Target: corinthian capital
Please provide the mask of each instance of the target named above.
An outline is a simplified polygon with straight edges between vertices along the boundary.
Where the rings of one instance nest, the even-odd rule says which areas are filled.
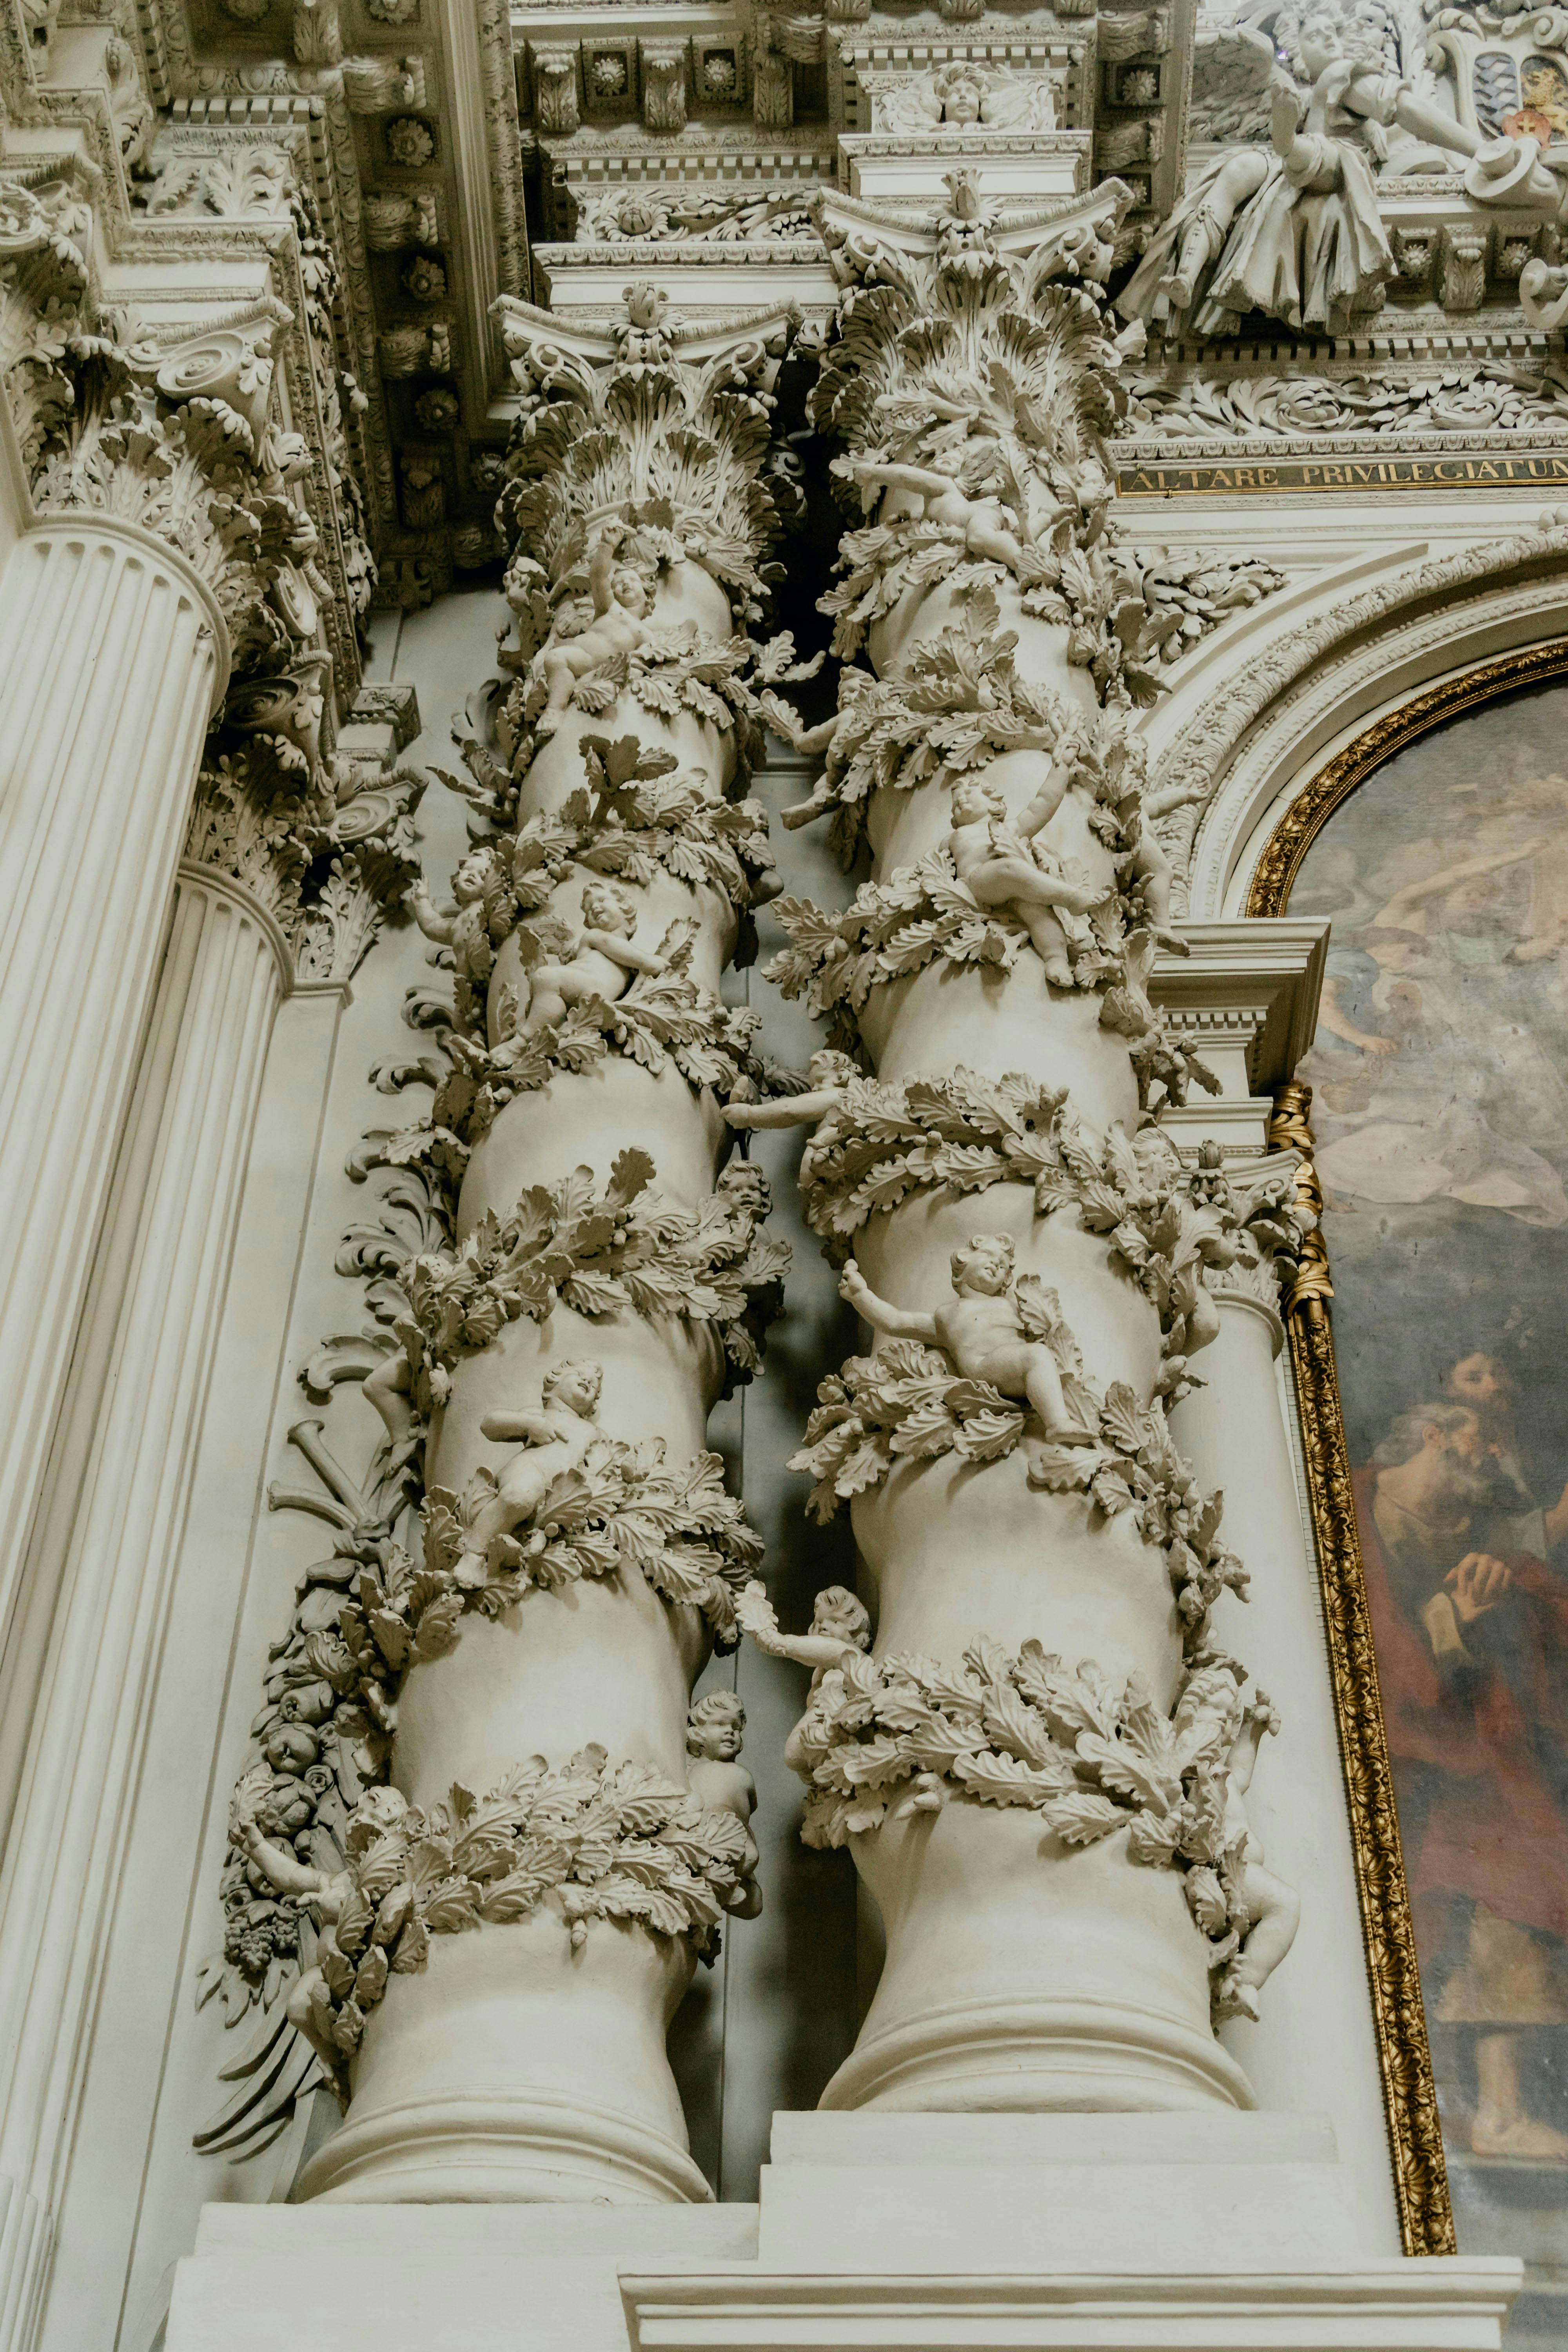
[[[762,590],[759,566],[780,525],[774,483],[764,478],[774,380],[799,315],[784,306],[688,328],[668,314],[664,295],[650,284],[627,288],[626,322],[605,328],[579,327],[524,302],[503,297],[494,308],[522,402],[507,464],[511,484],[503,503],[555,584],[581,560],[590,531],[616,519],[665,534],[668,555],[699,562],[729,593],[739,617],[757,617]]]
[[[61,366],[81,330],[89,277],[90,210],[67,181],[55,179],[31,187],[18,179],[0,178],[0,381],[11,408],[25,464],[30,471],[53,420],[70,407],[73,390]]]
[[[183,554],[212,589],[228,626],[236,666],[251,667],[291,650],[287,615],[306,592],[299,585],[317,543],[314,525],[289,492],[310,464],[304,442],[267,424],[275,343],[290,313],[269,300],[197,336],[165,344],[146,338],[127,347],[102,336],[73,338],[66,383],[71,404],[52,411],[33,488],[37,505],[112,516],[144,528]]]

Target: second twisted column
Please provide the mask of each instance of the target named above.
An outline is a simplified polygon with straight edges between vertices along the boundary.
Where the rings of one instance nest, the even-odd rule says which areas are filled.
[[[1142,599],[1124,592],[1105,526],[1111,486],[1101,446],[1121,363],[1100,310],[1117,189],[1006,227],[957,173],[943,214],[926,225],[827,197],[819,212],[843,289],[812,413],[863,520],[843,541],[835,651],[846,657],[837,719],[796,742],[826,756],[821,783],[786,824],[829,813],[845,861],[868,845],[873,874],[843,913],[781,900],[790,946],[773,972],[830,1024],[805,1096],[728,1115],[734,1124],[813,1123],[800,1174],[807,1208],[876,1343],[823,1382],[802,1454],[820,1517],[849,1505],[870,1607],[835,1589],[805,1637],[781,1635],[756,1589],[741,1610],[759,1641],[815,1668],[810,1701],[788,1751],[806,1784],[807,1841],[849,1846],[887,1930],[887,1966],[855,2050],[823,2095],[827,2107],[1147,2109],[1252,2103],[1246,2079],[1213,2033],[1217,2017],[1247,2011],[1294,1932],[1295,1899],[1263,1866],[1240,1800],[1271,1709],[1211,1636],[1211,1604],[1246,1579],[1169,1433],[1164,1412],[1217,1323],[1205,1272],[1273,1244],[1274,1202],[1236,1198],[1213,1151],[1188,1168],[1159,1130],[1157,1110],[1207,1076],[1163,1032],[1146,989],[1156,948],[1174,949],[1167,861],[1143,820],[1133,705],[1148,698]]]

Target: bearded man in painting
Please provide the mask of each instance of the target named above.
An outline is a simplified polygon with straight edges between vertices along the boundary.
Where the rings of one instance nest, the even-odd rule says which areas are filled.
[[[1531,1507],[1490,1422],[1467,1403],[1425,1404],[1400,1416],[1354,1483],[1363,1561],[1430,2014],[1444,2022],[1481,2028],[1475,2043],[1477,2096],[1469,2135],[1474,2155],[1544,2162],[1568,2161],[1568,2137],[1531,2110],[1521,2080],[1520,2028],[1568,2022],[1568,1821],[1560,1800],[1568,1777],[1568,1589],[1517,1536]]]

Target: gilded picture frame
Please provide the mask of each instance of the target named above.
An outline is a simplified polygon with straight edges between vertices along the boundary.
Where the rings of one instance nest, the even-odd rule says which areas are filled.
[[[1403,2247],[1409,2255],[1454,2253],[1457,2241],[1435,2076],[1356,1515],[1330,1304],[1333,1290],[1327,1249],[1315,1236],[1283,1303],[1302,1439],[1306,1481],[1319,1571]],[[1292,801],[1264,844],[1250,882],[1245,912],[1253,918],[1285,915],[1302,863],[1336,809],[1394,754],[1464,711],[1524,688],[1568,675],[1568,640],[1560,639],[1474,666],[1415,696],[1366,728],[1321,768]],[[1298,1187],[1315,1207],[1321,1200],[1312,1160],[1310,1087],[1292,1080],[1277,1094],[1270,1143],[1305,1154]]]

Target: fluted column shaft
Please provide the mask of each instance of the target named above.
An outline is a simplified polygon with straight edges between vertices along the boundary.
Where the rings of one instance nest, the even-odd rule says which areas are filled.
[[[1226,1606],[1221,1638],[1245,1643],[1248,1661],[1282,1713],[1279,1748],[1249,1809],[1270,1867],[1311,1894],[1291,1964],[1274,1979],[1259,2022],[1227,2028],[1264,2108],[1300,2113],[1321,2107],[1332,2116],[1342,2161],[1356,2171],[1369,2244],[1398,2251],[1384,2109],[1321,1601],[1300,1507],[1277,1364],[1284,1340],[1279,1318],[1256,1297],[1223,1288],[1216,1293],[1220,1331],[1203,1357],[1204,1386],[1184,1399],[1173,1412],[1173,1426],[1202,1485],[1225,1491],[1227,1534],[1245,1557],[1268,1566],[1255,1580],[1244,1622]],[[1319,2053],[1331,2047],[1342,2057],[1325,2080]]]
[[[18,2330],[47,2259],[50,2200],[72,2131],[155,1687],[174,1572],[185,1517],[273,1017],[290,974],[279,928],[237,886],[197,866],[180,868],[174,914],[51,1462],[50,1493],[26,1558],[27,1591],[37,1597],[42,1670],[0,1894],[0,2002],[8,2023],[0,2062],[0,2171],[12,2180],[13,2259],[6,2284],[6,2319]]]
[[[184,562],[140,528],[102,518],[47,514],[14,546],[0,575],[0,869],[7,878],[0,915],[0,1080],[6,1113],[0,1142],[0,1198],[5,1205],[8,1252],[0,1293],[0,1392],[8,1440],[0,1474],[0,1638],[8,1652],[22,1598],[21,1578],[157,972],[158,951],[206,725],[227,677],[227,638],[214,599]],[[5,1710],[16,1718],[15,1660],[6,1656]]]

